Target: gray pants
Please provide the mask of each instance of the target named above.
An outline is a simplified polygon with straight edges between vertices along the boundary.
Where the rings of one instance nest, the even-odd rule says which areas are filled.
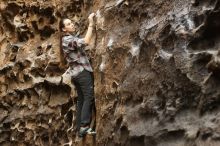
[[[73,82],[76,88],[78,96],[77,101],[77,107],[76,118],[77,130],[79,130],[80,126],[86,126],[90,124],[92,117],[92,110],[94,107],[95,106],[94,101],[94,82],[93,73],[90,72],[86,70],[83,70],[80,74],[73,78],[72,77],[72,82]]]

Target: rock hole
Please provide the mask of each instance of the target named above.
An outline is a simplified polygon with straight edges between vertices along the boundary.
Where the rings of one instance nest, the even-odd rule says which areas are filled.
[[[35,31],[38,31],[38,28],[37,21],[32,21],[31,24]]]
[[[213,10],[218,11],[220,7],[220,1],[217,1],[216,6],[215,4],[215,9]]]
[[[121,135],[120,140],[122,143],[125,143],[129,136],[129,132],[126,126],[122,126],[120,130],[121,132],[121,134],[120,137]]]
[[[155,141],[153,137],[145,137],[145,145],[148,146],[157,146],[157,142]]]
[[[127,145],[132,146],[145,146],[145,137],[144,136],[141,136],[137,137],[133,137],[130,139],[129,140],[129,144]]]
[[[203,134],[202,133],[201,138],[202,140],[206,140],[213,135],[211,134],[213,133],[208,132]]]
[[[72,100],[69,100],[69,102],[63,105],[62,104],[61,115],[62,115],[66,114],[70,109],[73,105],[73,104]]]
[[[200,54],[197,54],[194,58],[193,56],[193,60],[195,60],[193,63],[193,68],[194,68],[201,73],[203,73],[201,72],[207,73],[208,70],[207,70],[206,66],[211,59],[212,58],[212,54],[204,53]]]
[[[44,18],[40,17],[38,21],[40,23],[38,24],[43,24],[44,22]]]
[[[49,26],[45,26],[42,30],[40,30],[41,39],[43,40],[49,37],[54,33],[55,33],[55,30]]]
[[[49,7],[45,9],[40,9],[40,15],[50,17],[52,16],[54,11],[52,10],[54,9]]]
[[[123,119],[121,115],[116,121],[116,125],[115,129],[118,130],[120,127]]]
[[[207,21],[208,23],[203,36],[206,38],[204,39],[211,39],[217,37],[219,37],[220,35],[220,18],[219,20],[220,16],[220,13],[212,13],[207,19]]]
[[[206,18],[206,16],[204,15],[198,15],[200,16],[193,17],[193,21],[195,25],[195,27],[197,27],[201,25],[203,22],[204,24],[204,22]]]
[[[17,4],[13,3],[9,3],[7,9],[6,7],[6,11],[12,12],[14,15],[18,14],[20,10],[20,8]]]
[[[220,36],[220,13],[211,13],[209,17],[208,17],[206,21],[206,26],[205,24],[204,29],[202,35],[200,37],[193,40],[189,43],[189,49],[196,50],[201,50],[214,49],[218,49],[214,47],[217,47],[216,44]],[[199,25],[202,20],[203,22],[203,16],[197,18],[195,18],[196,24],[197,25]]]
[[[11,125],[11,123],[3,123],[3,127],[6,129],[10,129]]]
[[[159,139],[163,141],[172,141],[175,140],[173,141],[184,138],[185,132],[185,130],[181,129],[177,129],[179,130],[169,131],[164,131],[164,133],[159,136]]]
[[[48,134],[44,134],[43,136],[42,134],[42,141],[44,145],[49,145],[49,138]]]

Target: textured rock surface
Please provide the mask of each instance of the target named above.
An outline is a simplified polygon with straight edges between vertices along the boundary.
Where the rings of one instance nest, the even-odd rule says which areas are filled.
[[[6,146],[43,145],[100,145],[115,146],[119,145],[134,146],[215,146],[220,145],[220,110],[219,106],[220,102],[220,6],[220,0],[172,0],[168,1],[150,0],[94,0],[90,1],[70,0],[63,1],[59,0],[1,0],[0,5],[0,117],[0,145]],[[75,96],[74,87],[68,81],[60,85],[60,76],[64,73],[66,68],[60,64],[59,55],[59,40],[58,23],[61,16],[66,16],[77,22],[78,34],[84,35],[88,23],[87,19],[89,12],[96,12],[96,29],[91,48],[87,48],[93,63],[95,78],[96,106],[97,111],[96,124],[97,135],[95,140],[90,137],[78,143],[75,139]]]

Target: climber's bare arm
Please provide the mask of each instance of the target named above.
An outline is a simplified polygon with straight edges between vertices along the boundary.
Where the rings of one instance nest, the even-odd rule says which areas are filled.
[[[91,40],[93,34],[92,34],[94,26],[94,22],[93,17],[96,15],[93,13],[91,14],[90,14],[88,18],[89,20],[89,24],[86,35],[85,34],[84,40],[86,44],[89,44]]]

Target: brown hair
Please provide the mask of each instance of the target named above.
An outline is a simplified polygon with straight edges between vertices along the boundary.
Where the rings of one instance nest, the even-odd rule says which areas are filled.
[[[62,39],[64,35],[63,30],[64,26],[65,28],[64,21],[64,20],[68,18],[62,18],[59,23],[60,38],[60,65],[62,66],[66,66],[67,64],[67,60],[66,62],[64,51],[63,53]]]

